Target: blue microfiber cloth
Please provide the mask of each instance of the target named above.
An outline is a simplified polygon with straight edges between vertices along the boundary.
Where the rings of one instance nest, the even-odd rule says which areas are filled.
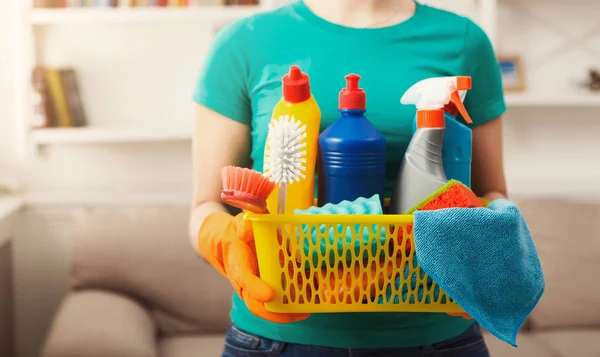
[[[317,225],[302,224],[302,237],[299,237],[299,241],[303,243],[304,255],[309,256],[310,245],[318,247],[318,252],[313,250],[313,265],[317,264],[319,254],[324,257],[328,253],[330,256],[330,264],[333,265],[337,257],[345,256],[349,261],[360,252],[361,245],[365,245],[370,244],[372,248],[372,255],[375,256],[381,247],[385,244],[386,238],[386,228],[373,225],[370,227],[365,227],[361,232],[361,225],[357,224],[352,228],[349,224],[344,231],[344,225],[340,224],[336,225],[329,225],[329,230],[325,224]],[[361,197],[353,201],[343,201],[337,204],[327,204],[322,207],[313,206],[305,210],[295,209],[294,213],[299,215],[304,214],[330,214],[379,215],[383,214],[383,210],[379,196],[377,194],[369,198],[365,198]],[[327,248],[328,243],[330,247],[337,247],[337,254],[332,254]],[[354,254],[343,254],[348,247],[354,247]],[[373,239],[374,236],[380,239]]]
[[[531,312],[543,294],[545,283],[541,264],[527,224],[516,206],[505,198],[493,201],[487,208],[451,208],[429,211],[414,211],[414,236],[417,262],[441,287],[454,300],[470,315],[494,336],[516,347],[516,335],[525,319]]]

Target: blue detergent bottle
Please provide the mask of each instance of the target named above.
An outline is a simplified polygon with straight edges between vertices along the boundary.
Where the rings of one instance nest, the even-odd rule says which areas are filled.
[[[443,141],[442,148],[442,156],[443,168],[447,178],[459,181],[469,188],[471,185],[472,144],[472,132],[469,127],[458,121],[457,117],[459,112],[454,102],[450,101],[445,108],[445,116],[446,130]],[[417,128],[417,121],[415,116],[412,130],[413,136]],[[467,91],[460,94],[460,100],[463,101]]]
[[[385,188],[385,165],[386,139],[364,115],[366,111],[366,94],[358,85],[360,76],[351,73],[346,77],[346,87],[339,93],[339,108],[341,116],[319,136],[319,185],[318,202],[320,207],[328,203],[337,204],[343,201],[353,201],[360,197],[368,198],[378,194],[383,208]]]

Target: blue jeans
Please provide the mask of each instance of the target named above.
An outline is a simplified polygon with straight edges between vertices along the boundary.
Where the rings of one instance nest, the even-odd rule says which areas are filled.
[[[349,349],[329,348],[286,343],[270,340],[242,331],[234,325],[230,326],[226,336],[224,351],[221,357],[370,357],[411,357],[428,356],[435,357],[490,357],[478,324],[473,324],[466,332],[452,339],[426,346],[391,349]]]

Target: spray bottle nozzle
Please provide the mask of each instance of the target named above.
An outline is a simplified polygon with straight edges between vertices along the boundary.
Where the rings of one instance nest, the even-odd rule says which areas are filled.
[[[472,120],[469,115],[464,106],[458,93],[459,92],[453,92],[451,95],[451,100],[455,103],[456,107],[462,116],[465,121],[470,124],[472,123]]]
[[[453,102],[465,121],[471,125],[472,121],[469,115],[464,106],[462,99],[459,94],[459,91],[466,91],[472,89],[472,78],[469,76],[456,76],[456,88],[451,94],[451,101]]]
[[[457,76],[455,77],[442,77],[425,79],[415,84],[408,89],[401,99],[402,104],[415,104],[418,112],[437,110],[443,111],[451,102],[467,123],[473,123],[464,106],[463,101],[467,91],[472,88],[472,79],[468,76]]]
[[[457,76],[456,79],[456,89],[457,91],[464,90],[471,90],[472,88],[472,78],[469,76]]]

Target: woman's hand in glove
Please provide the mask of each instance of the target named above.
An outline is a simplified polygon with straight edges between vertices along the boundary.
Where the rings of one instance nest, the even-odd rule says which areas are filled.
[[[250,222],[246,222],[241,214],[234,217],[226,213],[219,212],[213,214],[206,218],[198,234],[198,241],[201,252],[205,259],[222,274],[228,278],[236,292],[243,300],[254,315],[274,323],[284,324],[308,319],[309,314],[291,314],[273,313],[266,310],[263,304],[273,300],[275,296],[275,291],[259,277],[259,273],[253,234]]]

